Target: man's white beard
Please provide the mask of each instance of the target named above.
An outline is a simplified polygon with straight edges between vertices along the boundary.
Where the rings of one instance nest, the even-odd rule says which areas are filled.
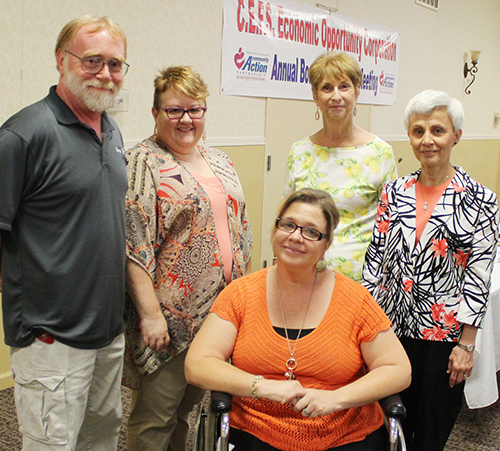
[[[66,86],[89,110],[97,112],[102,112],[113,105],[113,101],[119,91],[119,87],[111,81],[107,82],[103,82],[96,79],[89,80],[85,80],[66,68],[63,76],[63,80]],[[108,91],[102,91],[89,88],[90,86],[108,89]]]

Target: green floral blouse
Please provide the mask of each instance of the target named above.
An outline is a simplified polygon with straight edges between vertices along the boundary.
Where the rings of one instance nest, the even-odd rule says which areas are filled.
[[[398,177],[392,146],[376,137],[366,145],[346,148],[335,148],[316,145],[308,137],[294,144],[288,157],[285,194],[305,187],[319,189],[330,193],[341,215],[340,223],[336,230],[333,242],[325,257],[329,267],[359,282],[362,278],[362,268],[367,247],[371,239],[378,201],[385,183]]]

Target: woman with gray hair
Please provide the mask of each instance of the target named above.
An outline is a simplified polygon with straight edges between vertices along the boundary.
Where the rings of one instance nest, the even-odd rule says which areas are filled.
[[[404,121],[414,154],[422,169],[385,185],[379,205],[371,243],[368,248],[363,273],[364,283],[392,321],[394,329],[409,357],[413,368],[412,383],[401,395],[408,412],[403,426],[409,449],[426,451],[443,450],[461,408],[464,383],[473,370],[473,356],[476,334],[486,312],[492,270],[498,239],[498,203],[494,193],[468,176],[463,169],[450,163],[452,149],[461,139],[464,116],[461,104],[444,92],[423,91],[411,99],[405,111]]]

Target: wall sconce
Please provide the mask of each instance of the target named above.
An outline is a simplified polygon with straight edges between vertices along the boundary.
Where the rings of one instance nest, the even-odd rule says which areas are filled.
[[[469,69],[467,62],[465,62],[464,67],[463,74],[464,72],[464,76],[465,80],[470,72],[472,78],[469,84],[465,87],[465,92],[468,96],[470,93],[469,87],[472,85],[475,80],[475,74],[476,74],[478,70],[477,65],[479,56],[481,52],[482,51],[472,50],[470,51],[471,57],[471,66]]]

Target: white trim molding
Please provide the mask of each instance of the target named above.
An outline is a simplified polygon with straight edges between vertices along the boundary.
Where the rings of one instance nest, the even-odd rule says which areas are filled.
[[[200,141],[200,143],[212,147],[223,147],[264,146],[267,140],[264,137],[260,138],[256,137],[254,138],[217,138],[207,139],[203,141]],[[126,140],[124,143],[126,150],[132,147],[143,140]]]
[[[9,371],[10,372],[1,373],[0,376],[0,390],[1,390],[14,386],[14,382],[11,376],[11,372]]]

